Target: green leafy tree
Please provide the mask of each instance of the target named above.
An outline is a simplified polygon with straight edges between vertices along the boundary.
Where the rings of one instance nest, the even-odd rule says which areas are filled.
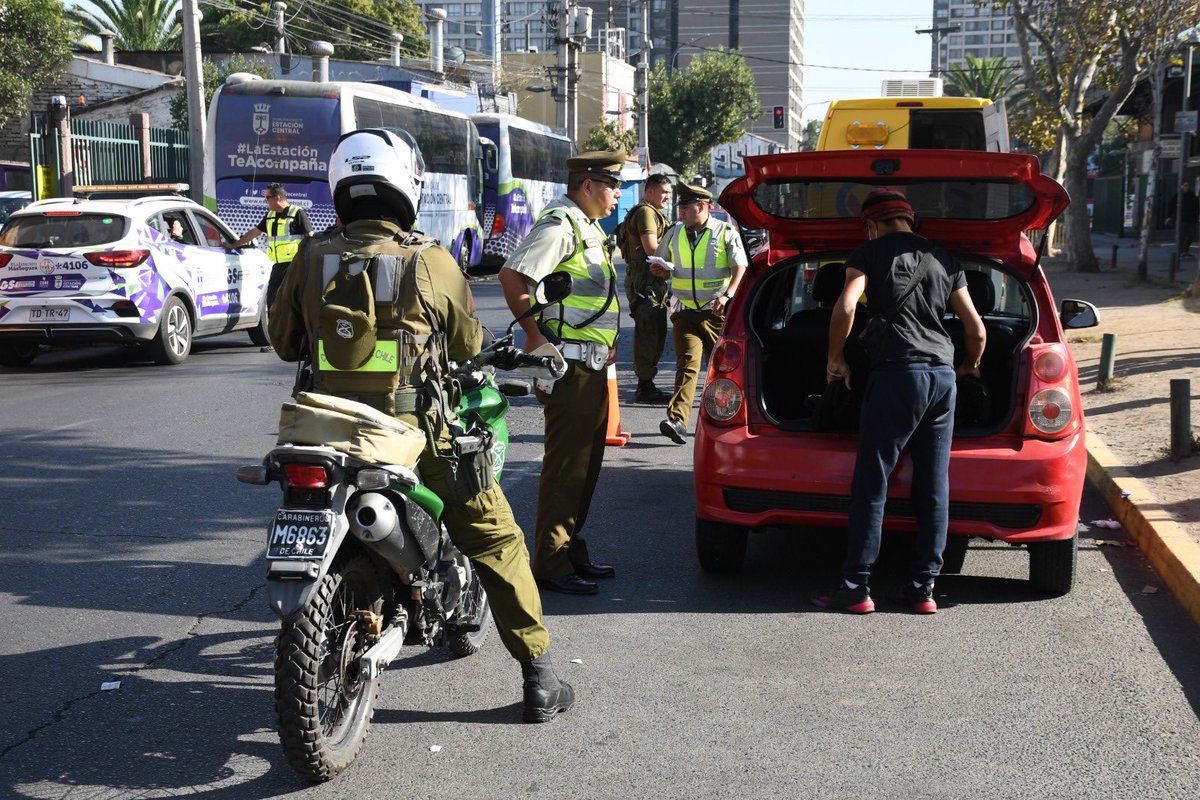
[[[97,34],[106,29],[116,34],[113,41],[115,47],[122,50],[174,50],[180,47],[182,27],[176,20],[176,12],[180,5],[179,0],[92,0],[96,12],[77,6],[67,13],[80,24],[85,33]]]
[[[422,58],[428,56],[429,49],[421,9],[411,0],[335,0],[327,3],[298,3],[285,14],[285,39],[291,52],[305,53],[309,42],[316,40],[328,41],[335,46],[335,57],[350,60],[373,60],[390,55],[390,35],[393,30],[403,35],[402,51],[408,58]],[[277,34],[270,0],[239,4],[239,8],[206,6],[201,25],[201,44],[205,50],[216,52],[244,51],[263,44],[273,47]]]
[[[815,150],[823,125],[823,119],[810,119],[805,125],[802,131],[801,140],[801,150]]]
[[[629,154],[635,153],[637,146],[637,132],[633,128],[622,132],[618,131],[616,120],[602,118],[592,129],[580,145],[580,151],[607,151],[624,150]]]
[[[0,0],[0,41],[4,41],[4,52],[0,62],[0,125],[27,111],[32,91],[55,81],[72,58],[71,47],[78,35],[78,29],[57,0]]]
[[[1012,16],[1020,50],[1024,84],[1029,94],[1027,107],[1016,115],[1015,132],[1020,139],[1035,145],[1052,140],[1049,173],[1062,182],[1071,198],[1085,198],[1089,160],[1114,115],[1132,93],[1138,74],[1146,67],[1145,58],[1160,49],[1157,43],[1175,40],[1179,33],[1200,18],[1200,3],[1195,0],[1146,0],[1137,4],[1114,3],[1110,0],[1001,0],[992,4]],[[1073,202],[1065,212],[1067,255],[1074,269],[1086,272],[1099,272],[1100,265],[1092,247],[1086,202]]]
[[[204,108],[208,109],[216,89],[225,82],[229,75],[240,72],[251,73],[264,78],[272,78],[274,74],[271,66],[261,59],[249,59],[239,54],[234,54],[221,66],[206,58],[202,63],[204,86]],[[181,130],[187,130],[189,122],[186,92],[181,89],[170,100],[170,112],[174,126]]]
[[[692,174],[706,166],[709,152],[714,146],[737,140],[747,131],[747,122],[761,115],[761,108],[754,78],[742,55],[736,51],[719,50],[706,53],[690,61],[686,69],[668,73],[661,65],[651,76],[649,90],[649,139],[650,155],[653,161],[671,164],[681,175]]]
[[[977,97],[995,100],[1008,100],[1021,89],[1021,71],[1016,65],[1010,64],[1002,57],[989,57],[979,58],[968,54],[965,58],[965,64],[951,68],[944,73],[947,95],[962,97]]]

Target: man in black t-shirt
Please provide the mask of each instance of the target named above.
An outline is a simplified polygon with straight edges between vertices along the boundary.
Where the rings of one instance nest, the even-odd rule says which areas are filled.
[[[948,475],[956,392],[956,373],[978,375],[987,333],[967,291],[965,278],[956,257],[913,231],[916,216],[904,195],[892,189],[876,189],[863,201],[862,212],[867,240],[846,261],[846,282],[831,320],[827,381],[868,381],[860,420],[859,443],[852,482],[848,526],[848,548],[840,587],[813,600],[819,606],[863,614],[875,610],[869,589],[870,571],[878,555],[888,480],[906,446],[912,458],[912,500],[918,527],[911,582],[901,594],[916,613],[934,613],[933,584],[941,568],[948,523]],[[880,333],[869,345],[870,369],[867,376],[849,374],[844,354],[858,300],[867,291],[867,309]],[[953,344],[941,321],[947,305],[960,317],[964,331],[965,358],[955,371]]]
[[[1179,226],[1179,236],[1180,258],[1189,257],[1192,243],[1196,240],[1197,226],[1200,221],[1200,199],[1194,194],[1191,180],[1184,180],[1181,185],[1181,191],[1166,205],[1171,215],[1164,221],[1168,227],[1174,223],[1174,213],[1176,208],[1180,209]]]

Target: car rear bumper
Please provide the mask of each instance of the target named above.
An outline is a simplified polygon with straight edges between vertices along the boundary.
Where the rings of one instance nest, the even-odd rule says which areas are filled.
[[[705,519],[744,526],[789,525],[845,526],[857,444],[854,437],[835,434],[753,434],[745,428],[721,429],[701,421],[696,436],[695,469],[697,515]],[[952,450],[950,472],[950,533],[1019,542],[1065,539],[1075,534],[1086,466],[1083,430],[1065,440],[1052,441],[999,437],[957,441]],[[891,480],[884,524],[888,530],[916,530],[910,497],[912,466],[906,453]]]

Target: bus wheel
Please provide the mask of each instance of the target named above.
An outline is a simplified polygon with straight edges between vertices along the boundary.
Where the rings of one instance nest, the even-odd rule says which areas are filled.
[[[457,260],[459,266],[464,275],[467,274],[472,265],[471,260],[472,243],[469,236],[464,235],[459,248]]]

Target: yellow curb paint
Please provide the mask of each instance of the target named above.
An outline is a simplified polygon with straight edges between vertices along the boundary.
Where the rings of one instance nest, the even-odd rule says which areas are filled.
[[[1200,545],[1193,541],[1184,528],[1169,516],[1141,481],[1131,475],[1097,434],[1087,431],[1088,462],[1087,478],[1102,494],[1115,516],[1127,529],[1175,596],[1196,622],[1200,625]]]

